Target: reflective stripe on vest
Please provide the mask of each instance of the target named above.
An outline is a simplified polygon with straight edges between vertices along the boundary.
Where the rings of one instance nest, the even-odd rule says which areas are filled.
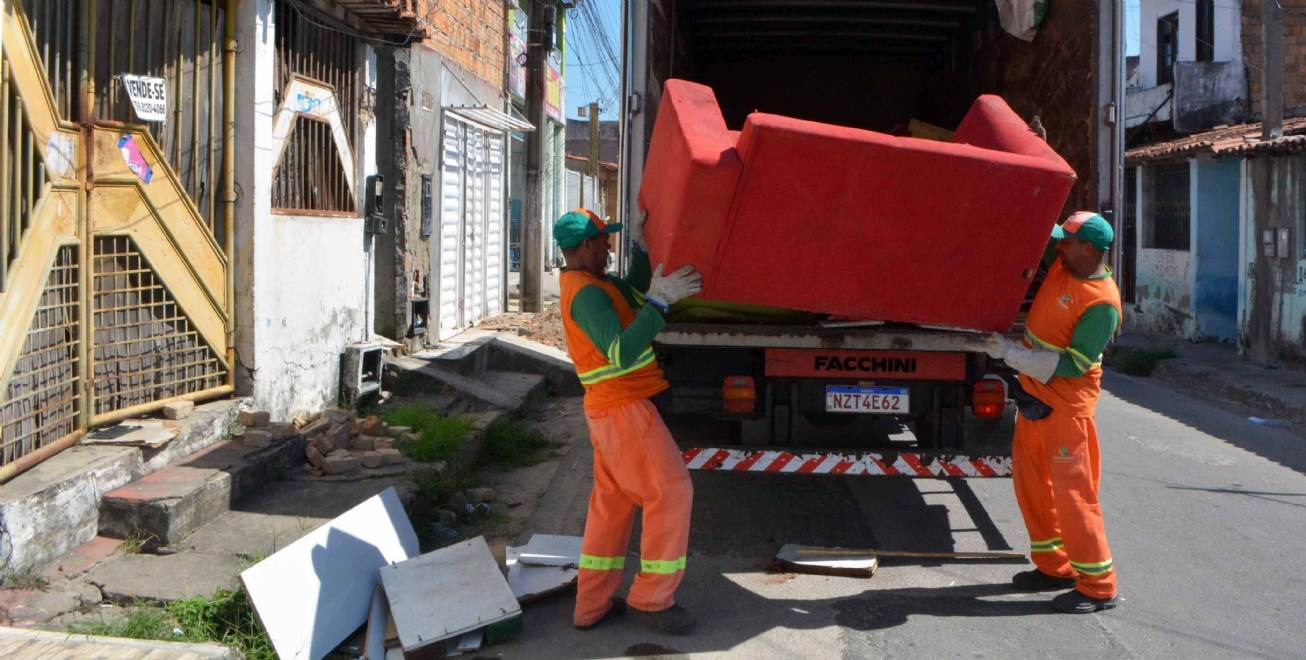
[[[633,365],[623,368],[613,364],[606,365],[590,371],[577,374],[582,384],[588,386],[623,376],[643,368],[656,361],[656,357],[651,347],[643,352]]]
[[[1096,359],[1091,359],[1072,348],[1063,348],[1042,340],[1026,328],[1025,334],[1025,338],[1032,347],[1052,351],[1064,355],[1070,355],[1080,368],[1085,371],[1102,364],[1101,354],[1098,355]]]

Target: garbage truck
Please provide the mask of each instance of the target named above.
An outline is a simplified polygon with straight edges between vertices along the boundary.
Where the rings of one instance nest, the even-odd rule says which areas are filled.
[[[645,210],[652,180],[644,176],[665,96],[680,80],[710,89],[729,140],[742,146],[765,115],[883,135],[950,142],[982,96],[998,98],[1075,172],[1058,219],[1075,210],[1097,210],[1114,223],[1120,201],[1123,116],[1123,5],[1119,2],[1052,3],[999,0],[828,1],[824,0],[666,0],[624,4],[626,93],[622,106],[623,213],[628,220]],[[812,313],[807,310],[742,304],[692,303],[673,312],[654,346],[670,387],[659,403],[691,469],[791,473],[927,476],[1009,476],[1015,373],[982,352],[982,328],[1020,336],[1024,311],[1053,252],[1049,251],[1023,275],[1023,306],[1014,313],[986,314],[983,258],[967,257],[974,277],[935,278],[937,261],[899,253],[898,271],[871,290],[850,291],[844,298],[887,299],[913,285],[907,300],[956,299],[961,290],[979,302],[950,303],[954,324],[919,319]],[[754,252],[774,275],[820,256],[783,246],[804,244],[806,236],[772,236],[769,253]],[[858,269],[853,245],[815,270],[821,276],[797,282],[816,298],[842,286],[841,269]],[[943,170],[938,177],[892,193],[903,201],[920,200],[921,214],[934,213],[955,184]],[[822,222],[810,231],[841,234],[838,218],[816,212]],[[959,224],[940,231],[949,242],[978,229]],[[842,200],[811,198],[805,208],[826,209]],[[858,246],[865,250],[893,250],[884,243]],[[994,328],[995,318],[1011,321],[1008,327]],[[842,172],[843,163],[831,161],[830,172]]]

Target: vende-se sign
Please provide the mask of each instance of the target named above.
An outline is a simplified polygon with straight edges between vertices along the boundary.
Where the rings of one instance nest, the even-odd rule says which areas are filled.
[[[121,74],[121,79],[135,110],[136,115],[141,121],[164,122],[167,114],[166,79],[140,76],[129,74]]]

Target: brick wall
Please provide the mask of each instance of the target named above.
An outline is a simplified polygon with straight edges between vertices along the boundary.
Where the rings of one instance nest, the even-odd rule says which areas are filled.
[[[505,59],[504,48],[504,35],[506,27],[505,3],[501,0],[424,0],[424,6],[418,9],[419,16],[424,16],[431,28],[432,36],[425,41],[441,54],[498,88],[503,88]]]
[[[1306,110],[1306,0],[1281,0],[1283,6],[1284,66],[1283,86],[1285,113],[1291,115],[1288,111],[1294,108]],[[1264,54],[1262,31],[1262,0],[1242,0],[1242,25],[1241,36],[1251,92],[1252,112],[1258,116],[1262,113],[1261,83]]]

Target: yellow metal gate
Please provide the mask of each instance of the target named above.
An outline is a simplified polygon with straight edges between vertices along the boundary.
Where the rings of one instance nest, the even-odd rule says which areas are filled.
[[[232,33],[228,0],[0,0],[4,3],[0,76],[0,482],[70,445],[89,427],[150,412],[171,401],[207,399],[231,393],[232,288],[228,260],[231,248],[231,161],[223,147],[232,137]],[[138,121],[121,79],[123,74],[166,80],[166,121],[147,124]]]

